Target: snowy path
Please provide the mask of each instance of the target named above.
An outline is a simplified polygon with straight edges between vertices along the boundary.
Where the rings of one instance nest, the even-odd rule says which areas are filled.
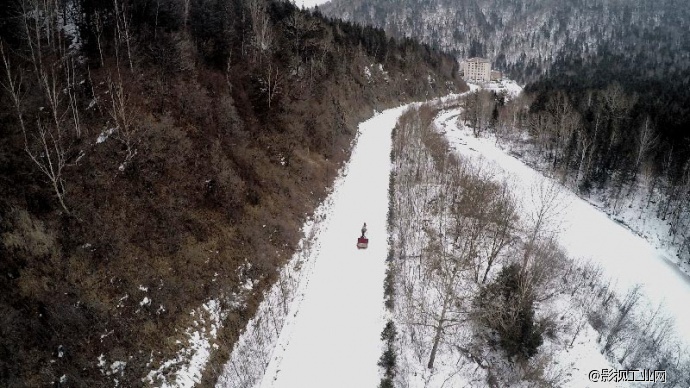
[[[302,298],[293,304],[260,386],[264,388],[275,387],[376,387],[380,379],[377,363],[382,351],[380,337],[384,324],[383,286],[387,248],[387,235],[386,218],[388,207],[388,187],[390,168],[391,131],[404,107],[385,111],[360,125],[360,134],[349,163],[347,174],[332,195],[334,199],[330,217],[317,239],[321,246]],[[363,222],[367,223],[370,242],[368,250],[358,250],[355,244]]]
[[[690,345],[690,281],[681,271],[646,241],[632,232],[608,218],[605,214],[566,189],[565,195],[568,206],[561,216],[563,223],[559,237],[561,243],[572,257],[589,259],[603,267],[605,275],[610,277],[616,284],[616,288],[624,292],[636,283],[642,284],[644,292],[653,304],[663,303],[667,314],[675,318],[677,334]],[[459,114],[458,110],[443,112],[437,119],[437,123],[445,132],[450,144],[461,154],[475,159],[482,159],[491,163],[502,170],[511,177],[517,192],[528,198],[531,186],[536,182],[546,179],[543,175],[496,147],[491,140],[474,138],[468,130],[457,128],[455,117]],[[529,206],[526,199],[522,206]]]

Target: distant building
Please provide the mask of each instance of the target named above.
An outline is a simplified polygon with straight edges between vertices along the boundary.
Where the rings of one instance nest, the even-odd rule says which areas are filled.
[[[492,81],[496,80],[500,80],[502,78],[502,74],[500,71],[496,70],[491,70],[491,79]]]
[[[489,82],[491,79],[491,62],[487,59],[475,57],[467,60],[462,64],[464,75],[464,80],[472,82]]]

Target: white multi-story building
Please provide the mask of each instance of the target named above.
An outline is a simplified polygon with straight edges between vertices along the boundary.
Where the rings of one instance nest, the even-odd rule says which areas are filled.
[[[472,82],[489,82],[491,79],[491,64],[489,60],[483,58],[475,57],[469,59],[462,63],[464,74],[464,80]]]

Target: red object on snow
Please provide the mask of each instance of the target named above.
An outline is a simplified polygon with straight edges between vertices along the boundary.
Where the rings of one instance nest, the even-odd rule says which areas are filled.
[[[357,243],[357,248],[360,249],[366,249],[368,246],[368,239],[364,237],[359,237]]]

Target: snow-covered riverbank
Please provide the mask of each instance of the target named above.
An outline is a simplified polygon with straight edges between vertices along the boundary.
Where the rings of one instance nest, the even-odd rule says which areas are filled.
[[[674,318],[678,334],[687,341],[690,336],[690,310],[688,302],[690,295],[690,283],[681,271],[664,257],[664,252],[657,250],[645,240],[609,218],[605,213],[583,200],[573,193],[564,188],[567,205],[561,215],[561,230],[559,236],[560,243],[565,247],[572,257],[591,260],[602,267],[605,275],[613,280],[619,292],[623,293],[636,284],[642,284],[644,293],[653,307],[662,302],[664,311]],[[494,139],[473,137],[470,130],[457,126],[456,120],[460,112],[452,109],[440,116],[438,122],[452,146],[460,154],[476,160],[480,159],[490,162],[500,171],[511,179],[516,191],[522,193],[523,205],[528,210],[530,189],[540,180],[549,179],[496,146]]]

